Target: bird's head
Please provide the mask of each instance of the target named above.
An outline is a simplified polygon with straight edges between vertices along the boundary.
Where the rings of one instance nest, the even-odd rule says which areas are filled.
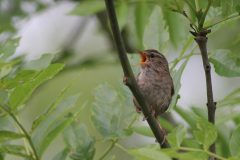
[[[162,72],[169,72],[169,69],[167,59],[163,56],[165,55],[163,55],[156,50],[150,49],[152,50],[145,50],[141,52],[142,51],[135,50],[140,54],[141,58],[141,61],[134,66],[139,65],[141,66],[141,68],[150,67],[154,69],[155,70]]]

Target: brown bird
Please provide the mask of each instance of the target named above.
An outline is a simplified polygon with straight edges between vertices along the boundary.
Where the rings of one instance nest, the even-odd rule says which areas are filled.
[[[146,99],[149,104],[151,108],[152,112],[157,120],[157,121],[162,132],[164,138],[162,144],[165,142],[165,132],[161,126],[158,120],[158,115],[165,112],[168,108],[171,102],[173,94],[174,94],[174,88],[173,81],[170,75],[168,64],[167,60],[166,59],[162,54],[155,50],[146,50],[142,52],[137,50],[136,50],[141,56],[141,62],[135,65],[140,65],[141,67],[141,72],[137,75],[136,80],[140,88],[144,94]],[[141,108],[134,96],[133,100],[137,113],[142,113]],[[144,120],[148,119],[144,117],[143,120]]]

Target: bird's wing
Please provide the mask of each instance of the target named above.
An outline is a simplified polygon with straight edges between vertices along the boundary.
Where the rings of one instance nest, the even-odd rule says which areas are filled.
[[[135,97],[134,96],[133,94],[133,100],[135,108],[139,108],[140,110],[140,107]],[[140,72],[136,77],[136,81],[138,82],[139,81],[138,76],[139,78]]]
[[[172,82],[171,87],[172,87],[171,90],[171,96],[173,96],[175,92],[174,88],[174,84]]]

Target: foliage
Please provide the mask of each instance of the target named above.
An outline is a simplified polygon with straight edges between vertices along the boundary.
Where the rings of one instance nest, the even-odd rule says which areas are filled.
[[[22,19],[30,16],[21,7],[22,3],[30,3],[29,0],[19,1],[12,1],[14,8],[2,11],[0,33],[11,33],[1,44],[0,51],[0,124],[0,160],[8,154],[26,158],[39,160],[57,136],[61,134],[65,144],[64,148],[55,155],[54,160],[64,160],[68,157],[75,160],[88,159],[104,159],[114,146],[117,146],[136,159],[159,159],[167,160],[174,158],[194,160],[207,159],[209,155],[221,159],[235,160],[240,159],[239,151],[240,147],[240,126],[239,111],[234,110],[240,103],[239,97],[240,89],[235,90],[218,103],[217,109],[229,109],[229,111],[220,113],[216,116],[216,126],[206,120],[206,109],[189,106],[190,110],[184,110],[178,103],[182,75],[186,66],[193,55],[201,55],[195,52],[196,47],[193,36],[188,35],[185,29],[189,20],[192,27],[197,33],[210,29],[216,33],[223,27],[239,20],[240,5],[237,1],[229,0],[214,1],[210,0],[201,1],[195,0],[171,0],[155,1],[143,0],[139,1],[131,0],[115,0],[116,11],[121,31],[127,30],[133,34],[134,45],[141,50],[150,48],[158,50],[165,55],[169,54],[169,48],[174,47],[178,55],[169,65],[175,88],[175,92],[168,111],[175,111],[188,125],[180,124],[176,126],[162,117],[158,117],[161,124],[169,133],[166,137],[172,148],[160,149],[158,144],[132,149],[127,149],[119,144],[119,140],[132,136],[134,132],[149,137],[155,137],[148,126],[133,126],[134,122],[139,119],[139,115],[135,113],[130,90],[120,82],[117,89],[105,82],[100,84],[92,93],[96,100],[92,105],[90,118],[95,130],[99,133],[100,139],[88,133],[88,127],[83,123],[78,123],[77,118],[85,105],[77,108],[75,114],[69,112],[74,106],[79,96],[79,94],[62,99],[64,95],[76,80],[69,84],[48,107],[45,112],[40,114],[32,123],[31,131],[26,130],[18,118],[18,114],[25,107],[26,103],[36,88],[43,84],[64,69],[65,64],[53,63],[57,54],[44,54],[38,59],[24,62],[22,56],[14,59],[9,58],[15,52],[21,38],[12,38],[18,30],[17,26],[12,23],[14,15]],[[231,50],[218,48],[209,52],[209,60],[213,65],[217,74],[228,78],[240,76],[240,65],[239,56],[234,54]],[[68,15],[86,16],[96,14],[106,9],[104,1],[81,1]],[[107,143],[111,145],[97,158],[95,154],[97,150],[96,143]],[[35,13],[49,7],[41,2],[35,1]],[[139,61],[139,56],[129,55],[131,67]],[[217,154],[209,152],[209,147],[214,141],[218,147]],[[23,145],[9,144],[18,139],[28,140]],[[234,123],[234,129],[225,124],[230,121]],[[133,71],[135,75],[139,73],[139,68],[135,67]],[[112,160],[117,158],[113,155],[107,158]],[[124,107],[128,109],[128,113],[123,112]],[[121,124],[123,118],[125,124]]]

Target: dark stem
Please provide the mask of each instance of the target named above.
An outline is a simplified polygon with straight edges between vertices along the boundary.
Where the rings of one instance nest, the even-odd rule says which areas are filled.
[[[207,99],[208,117],[208,121],[212,123],[213,124],[215,124],[215,114],[216,106],[213,99],[212,83],[211,78],[211,67],[208,59],[207,48],[207,37],[203,36],[196,36],[195,40],[198,44],[201,52],[203,62],[203,66],[205,71],[206,82],[207,92]],[[210,152],[215,153],[216,153],[215,147],[215,143],[213,143],[210,147]],[[212,159],[211,157],[210,159]]]
[[[114,40],[118,53],[119,58],[123,69],[124,75],[124,84],[128,86],[135,97],[139,104],[141,104],[141,108],[145,116],[148,117],[147,120],[151,129],[157,140],[160,144],[163,140],[163,136],[161,131],[155,118],[151,113],[151,110],[148,104],[145,99],[145,98],[136,81],[131,68],[125,49],[120,32],[118,24],[113,0],[105,0],[107,10],[110,22]],[[167,140],[166,140],[164,144],[160,147],[165,148],[170,148],[170,146]]]

